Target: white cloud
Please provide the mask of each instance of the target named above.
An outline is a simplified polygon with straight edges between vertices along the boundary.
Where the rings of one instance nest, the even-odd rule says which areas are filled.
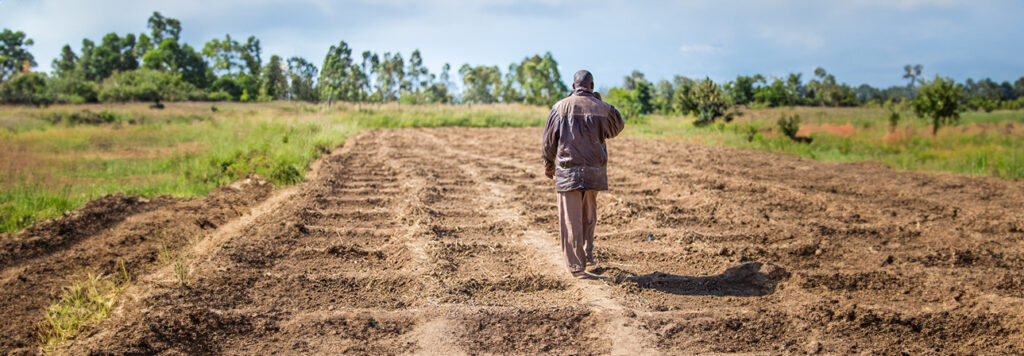
[[[721,52],[724,49],[720,46],[704,44],[684,44],[678,49],[684,53],[701,54],[713,54]]]

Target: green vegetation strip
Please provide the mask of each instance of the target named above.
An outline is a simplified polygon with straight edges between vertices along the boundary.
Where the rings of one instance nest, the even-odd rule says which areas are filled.
[[[446,105],[337,104],[330,107],[296,103],[277,102],[257,104],[217,103],[175,103],[162,110],[149,109],[146,104],[56,106],[43,109],[23,107],[0,107],[0,150],[7,151],[0,158],[0,165],[6,169],[0,176],[0,232],[9,233],[82,206],[87,201],[107,194],[122,193],[151,197],[165,194],[184,197],[200,196],[251,173],[258,174],[281,186],[301,182],[309,164],[331,149],[343,143],[348,136],[363,129],[456,126],[479,127],[511,127],[544,125],[546,108],[519,105],[457,106]]]

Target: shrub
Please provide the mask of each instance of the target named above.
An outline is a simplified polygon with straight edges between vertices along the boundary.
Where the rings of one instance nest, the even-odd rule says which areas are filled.
[[[921,86],[917,90],[918,94],[911,104],[917,116],[931,120],[933,128],[932,132],[934,136],[941,126],[955,124],[960,120],[961,102],[965,95],[962,88],[962,84],[956,83],[950,78],[944,78],[936,76],[934,80]]]
[[[693,124],[700,126],[709,124],[718,118],[725,116],[725,110],[730,106],[720,87],[708,78],[698,82],[693,88],[691,92],[691,100],[694,104],[698,114],[698,118]],[[728,119],[731,121],[731,115]]]
[[[5,82],[0,83],[0,102],[18,104],[29,104],[39,106],[52,104],[53,100],[46,87],[46,82],[47,76],[42,73],[21,73],[15,75]]]
[[[777,123],[781,133],[793,140],[798,140],[796,136],[800,126],[801,122],[800,115],[796,114],[789,116],[782,114],[778,120]]]
[[[182,80],[179,74],[146,69],[141,69],[123,72],[117,72],[103,82],[100,89],[99,100],[107,102],[150,101],[156,102],[161,101],[179,101],[186,100],[197,89],[192,85]]]

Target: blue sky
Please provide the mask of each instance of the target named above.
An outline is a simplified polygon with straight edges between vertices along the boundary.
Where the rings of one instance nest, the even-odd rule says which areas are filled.
[[[711,1],[628,1],[500,0],[496,1],[306,0],[201,0],[152,1],[142,0],[0,0],[0,27],[25,31],[36,43],[31,49],[40,64],[38,70],[50,70],[50,62],[67,42],[78,52],[83,37],[99,40],[106,33],[148,32],[145,21],[154,9],[183,22],[183,39],[199,49],[208,40],[228,33],[239,40],[254,34],[262,41],[265,59],[271,54],[303,56],[319,65],[329,46],[343,39],[357,51],[400,52],[407,58],[412,49],[420,49],[431,72],[437,72],[445,61],[457,69],[462,63],[496,65],[502,68],[529,55],[551,51],[558,62],[564,79],[579,68],[591,69],[600,88],[620,84],[623,76],[638,68],[650,79],[670,78],[674,74],[728,81],[740,73],[783,76],[790,72],[802,72],[806,81],[818,65],[848,84],[901,85],[904,64],[922,64],[926,75],[942,74],[962,81],[969,77],[1013,81],[1024,75],[1024,0],[856,0],[834,1],[761,0]]]

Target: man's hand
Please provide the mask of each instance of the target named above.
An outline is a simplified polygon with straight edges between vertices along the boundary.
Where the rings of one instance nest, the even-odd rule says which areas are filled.
[[[603,101],[602,97],[600,93],[595,91],[594,93],[593,91],[594,96],[599,100]]]
[[[553,167],[551,168],[546,168],[545,171],[545,176],[550,179],[553,179],[555,173],[555,169]]]

